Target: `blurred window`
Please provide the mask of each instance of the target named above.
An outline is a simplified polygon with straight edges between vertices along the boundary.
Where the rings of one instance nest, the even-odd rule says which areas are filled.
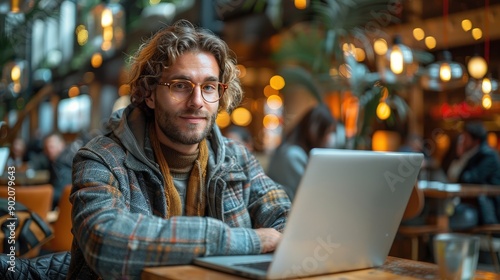
[[[91,101],[90,96],[86,95],[79,95],[79,96],[62,100],[59,102],[58,109],[58,130],[62,133],[74,133],[79,132],[83,130],[88,130],[90,126],[91,114]]]

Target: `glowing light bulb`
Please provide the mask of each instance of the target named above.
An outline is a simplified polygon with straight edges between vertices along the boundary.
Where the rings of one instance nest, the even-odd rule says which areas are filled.
[[[484,78],[482,82],[482,92],[485,94],[489,94],[491,92],[492,88],[491,82],[490,79],[486,78]]]
[[[112,9],[106,8],[102,11],[101,20],[101,26],[103,27],[107,27],[112,25],[113,23],[113,14],[111,10]]]
[[[451,68],[449,64],[447,63],[443,63],[440,68],[440,72],[439,73],[441,80],[446,82],[451,80]]]
[[[488,66],[486,61],[483,57],[479,56],[473,56],[469,61],[467,65],[468,71],[470,75],[474,78],[479,79],[483,78],[484,76],[487,72]]]
[[[17,65],[16,65],[12,68],[11,73],[11,77],[12,81],[17,82],[20,80],[21,76],[21,70],[19,66]]]
[[[382,120],[386,120],[391,114],[391,110],[387,103],[384,101],[383,101],[379,103],[376,110],[376,114],[378,118]]]
[[[394,48],[392,52],[390,54],[390,67],[391,71],[395,74],[401,74],[403,71],[403,55],[400,49],[398,48]]]
[[[489,94],[485,94],[482,98],[482,104],[483,108],[488,109],[490,109],[492,105],[492,103],[491,96]]]

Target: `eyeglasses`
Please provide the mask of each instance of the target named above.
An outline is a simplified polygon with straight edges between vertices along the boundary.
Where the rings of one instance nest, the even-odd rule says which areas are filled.
[[[221,99],[228,87],[228,85],[218,82],[212,81],[201,83],[196,84],[189,80],[176,79],[169,82],[160,82],[157,84],[169,87],[169,93],[174,99],[178,101],[182,101],[186,100],[190,97],[193,92],[195,87],[199,85],[201,90],[202,96],[205,101],[210,103],[214,103]]]

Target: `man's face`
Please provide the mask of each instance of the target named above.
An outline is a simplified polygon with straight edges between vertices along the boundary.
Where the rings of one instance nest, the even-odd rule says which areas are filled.
[[[169,93],[169,86],[158,85],[157,90],[146,100],[146,104],[154,111],[157,132],[160,142],[179,151],[189,152],[197,148],[197,146],[210,132],[215,122],[218,110],[219,102],[211,103],[206,102],[202,96],[200,86],[197,85],[188,99],[183,101],[179,101],[173,98]],[[196,84],[214,80],[218,81],[219,73],[219,67],[213,55],[203,52],[188,52],[179,57],[174,64],[165,70],[161,78],[160,82],[169,82],[175,79],[180,79],[189,80]]]
[[[471,150],[473,148],[479,144],[479,141],[474,139],[469,133],[465,132],[464,131],[462,140],[463,142],[464,152]]]
[[[44,149],[45,153],[50,161],[55,161],[60,154],[61,154],[65,147],[65,144],[59,137],[55,136],[49,136],[45,141],[44,145]]]

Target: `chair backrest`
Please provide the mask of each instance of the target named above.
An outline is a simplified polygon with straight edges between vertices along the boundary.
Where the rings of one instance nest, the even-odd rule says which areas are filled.
[[[72,184],[65,186],[58,203],[58,208],[59,214],[57,220],[52,223],[52,227],[54,232],[54,238],[50,241],[44,247],[44,249],[54,252],[61,251],[67,251],[71,250],[71,245],[73,240],[73,236],[71,230],[72,226],[71,213],[72,209],[72,205],[69,200],[69,197],[71,192]]]
[[[36,213],[45,220],[47,220],[48,213],[51,211],[54,191],[52,184],[42,184],[44,185],[20,186],[15,186],[14,191],[9,193],[9,188],[6,186],[0,186],[0,197],[4,198],[8,198],[10,196],[14,196],[16,202],[19,202],[26,206],[30,210]]]
[[[410,196],[405,212],[404,212],[402,220],[404,221],[417,217],[422,211],[424,206],[424,202],[425,198],[422,189],[418,188],[418,182],[414,187]]]

